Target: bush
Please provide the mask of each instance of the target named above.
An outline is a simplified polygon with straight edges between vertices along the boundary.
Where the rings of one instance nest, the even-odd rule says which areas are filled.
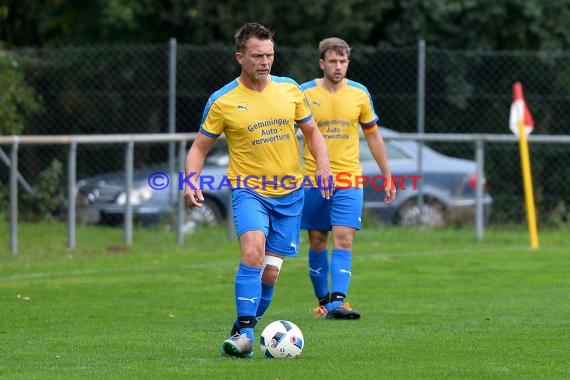
[[[53,159],[49,167],[44,170],[40,173],[36,182],[32,187],[33,191],[31,194],[24,194],[22,198],[21,212],[23,220],[54,219],[59,215],[66,198],[65,186],[63,180],[63,165],[59,160]]]

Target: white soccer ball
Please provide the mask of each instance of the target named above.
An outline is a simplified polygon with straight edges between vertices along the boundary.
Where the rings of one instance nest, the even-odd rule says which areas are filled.
[[[298,326],[289,321],[283,320],[278,320],[267,325],[262,332],[260,338],[260,347],[263,353],[266,358],[276,358],[280,359],[285,358],[294,358],[300,355],[304,347],[304,338],[302,333]]]

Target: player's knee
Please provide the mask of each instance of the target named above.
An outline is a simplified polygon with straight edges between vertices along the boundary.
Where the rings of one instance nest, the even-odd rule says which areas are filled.
[[[353,241],[356,231],[355,229],[347,227],[342,227],[333,227],[333,244],[335,248],[339,249],[348,250],[352,250]]]
[[[262,266],[263,264],[263,256],[262,252],[258,252],[257,250],[244,250],[241,255],[242,257],[241,261],[245,264],[252,267],[256,267],[258,268]]]
[[[325,241],[311,241],[310,244],[311,249],[315,251],[321,251],[326,249],[327,247],[327,242]]]
[[[318,251],[321,251],[327,248],[328,239],[328,235],[327,234],[320,231],[310,231],[309,234],[309,241],[311,249]]]
[[[335,248],[346,250],[352,250],[353,240],[352,236],[340,236],[335,238]]]

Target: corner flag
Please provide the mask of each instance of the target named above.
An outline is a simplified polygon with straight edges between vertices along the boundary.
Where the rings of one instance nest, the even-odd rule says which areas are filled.
[[[523,97],[523,93],[522,84],[519,82],[515,82],[513,85],[513,101],[511,106],[510,115],[509,126],[512,132],[517,136],[519,135],[519,123],[522,122],[527,136],[533,131],[534,126],[534,122],[530,112]]]
[[[516,81],[513,85],[513,101],[511,107],[510,114],[509,127],[519,139],[519,147],[523,180],[527,217],[530,239],[530,244],[533,249],[538,247],[538,238],[536,222],[534,198],[533,193],[532,178],[527,137],[532,131],[534,127],[534,122],[523,97],[522,84]]]

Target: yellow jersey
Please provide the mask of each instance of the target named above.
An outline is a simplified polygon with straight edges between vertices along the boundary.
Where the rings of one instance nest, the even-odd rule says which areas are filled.
[[[301,85],[309,101],[312,113],[321,132],[327,143],[330,166],[335,176],[341,173],[349,173],[350,177],[362,174],[359,156],[359,129],[362,128],[365,132],[372,131],[377,127],[378,117],[375,112],[371,98],[367,88],[360,83],[348,80],[345,86],[334,93],[328,91],[318,84],[316,80],[312,80]],[[303,158],[304,162],[303,171],[304,176],[313,176],[316,169],[316,162],[305,144]]]
[[[260,92],[249,89],[236,79],[211,95],[204,110],[200,127],[200,132],[208,136],[216,138],[224,133],[229,146],[230,160],[226,175],[233,188],[247,188],[267,197],[282,196],[295,190],[289,186],[283,186],[283,181],[300,183],[302,179],[299,149],[295,124],[307,122],[312,116],[306,97],[298,84],[292,79],[285,77],[270,76],[270,83]]]

